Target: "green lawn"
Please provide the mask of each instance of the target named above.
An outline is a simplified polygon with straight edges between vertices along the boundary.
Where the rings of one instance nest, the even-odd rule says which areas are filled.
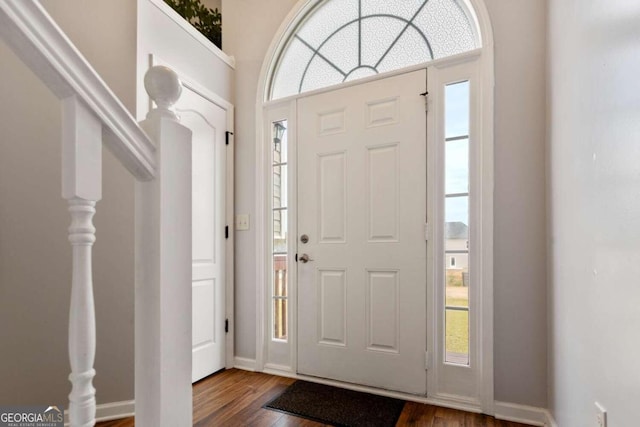
[[[469,333],[468,316],[468,312],[448,310],[446,314],[446,350],[450,352],[463,353],[468,353],[468,339]]]
[[[446,351],[460,353],[468,353],[469,327],[468,312],[464,311],[451,310],[447,310],[446,315]],[[462,270],[447,270],[446,275],[446,306],[469,307],[468,288],[462,286]]]

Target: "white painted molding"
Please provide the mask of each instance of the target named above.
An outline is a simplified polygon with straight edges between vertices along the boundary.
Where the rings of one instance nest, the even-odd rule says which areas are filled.
[[[135,400],[127,400],[129,401],[124,401],[101,404],[97,405],[96,414],[96,422],[112,421],[113,420],[131,417],[135,416]],[[65,420],[64,423],[65,427],[69,427],[70,425],[68,417],[68,410],[64,411]]]
[[[235,356],[234,361],[234,368],[242,370],[255,372],[256,370],[256,360],[254,359],[244,358]]]
[[[162,0],[147,0],[179,26],[188,34],[210,51],[224,62],[230,67],[235,70],[235,59],[233,56],[229,56],[209,40],[179,14],[175,11]]]
[[[73,388],[69,396],[69,411],[71,425],[75,427],[86,427],[94,424],[96,410],[95,389],[92,382],[95,375],[94,364],[96,344],[95,310],[92,277],[92,246],[96,239],[92,219],[96,212],[95,205],[102,197],[102,126],[100,121],[76,95],[62,100],[62,197],[68,201],[71,224],[68,229],[68,238],[72,248],[72,274],[71,297],[69,313],[68,348],[71,371],[69,378]]]
[[[138,125],[133,117],[66,36],[40,4],[36,1],[12,0],[2,0],[0,4],[0,35],[21,59],[49,88],[61,100],[75,95],[82,100],[104,125],[104,144],[138,180],[151,180],[155,175],[155,149],[151,141]]]
[[[505,402],[496,401],[494,404],[495,412],[495,418],[501,420],[516,422],[537,426],[553,426],[558,427],[547,409],[536,407]]]
[[[172,103],[178,99],[180,82],[175,72],[165,67],[153,67],[145,78],[145,87],[159,108],[150,112],[141,125],[156,143],[158,171],[157,178],[149,182],[136,182],[135,243],[136,270],[135,291],[135,397],[137,404],[137,424],[144,426],[165,427],[192,425],[192,296],[191,292],[192,266],[192,132],[178,122],[172,110]]]
[[[546,409],[544,410],[546,415],[547,423],[546,425],[550,427],[558,427],[558,425],[553,415],[550,410]]]

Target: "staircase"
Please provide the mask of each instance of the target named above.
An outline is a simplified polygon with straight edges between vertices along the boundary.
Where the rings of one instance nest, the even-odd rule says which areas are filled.
[[[95,241],[95,229],[92,220],[101,198],[102,180],[102,144],[106,146],[136,179],[136,215],[135,368],[136,426],[192,426],[191,352],[191,131],[181,124],[171,107],[180,97],[181,84],[175,72],[165,67],[151,67],[145,78],[145,88],[156,106],[142,123],[137,123],[100,77],[64,34],[38,2],[31,0],[3,0],[0,4],[0,36],[62,103],[62,197],[67,201],[71,222],[68,232],[72,253],[72,276],[69,318],[69,351],[71,388],[68,415],[72,427],[86,427],[95,425],[96,403],[93,382],[96,341],[94,300],[92,282],[92,246]]]

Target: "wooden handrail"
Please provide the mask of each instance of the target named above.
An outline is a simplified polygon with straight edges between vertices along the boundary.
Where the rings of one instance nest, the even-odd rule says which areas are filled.
[[[129,112],[39,3],[33,0],[1,0],[0,5],[0,35],[21,59],[50,89],[60,100],[73,96],[84,102],[103,124],[104,136],[103,143],[138,180],[147,181],[154,178],[156,171],[154,145]]]

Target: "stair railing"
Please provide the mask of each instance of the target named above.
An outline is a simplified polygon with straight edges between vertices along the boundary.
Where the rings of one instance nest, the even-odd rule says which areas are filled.
[[[135,397],[136,425],[159,427],[192,426],[191,345],[191,131],[181,124],[171,107],[180,97],[181,85],[174,71],[164,67],[152,67],[145,77],[145,88],[157,106],[140,125],[136,121],[36,0],[3,0],[0,4],[0,35],[25,64],[40,78],[62,102],[62,196],[68,201],[71,223],[68,231],[73,255],[69,332],[69,350],[72,390],[69,396],[68,416],[71,427],[86,427],[95,425],[96,401],[93,384],[96,341],[92,272],[92,246],[96,238],[92,219],[101,196],[102,180],[102,143],[111,151],[136,179],[135,364]]]

